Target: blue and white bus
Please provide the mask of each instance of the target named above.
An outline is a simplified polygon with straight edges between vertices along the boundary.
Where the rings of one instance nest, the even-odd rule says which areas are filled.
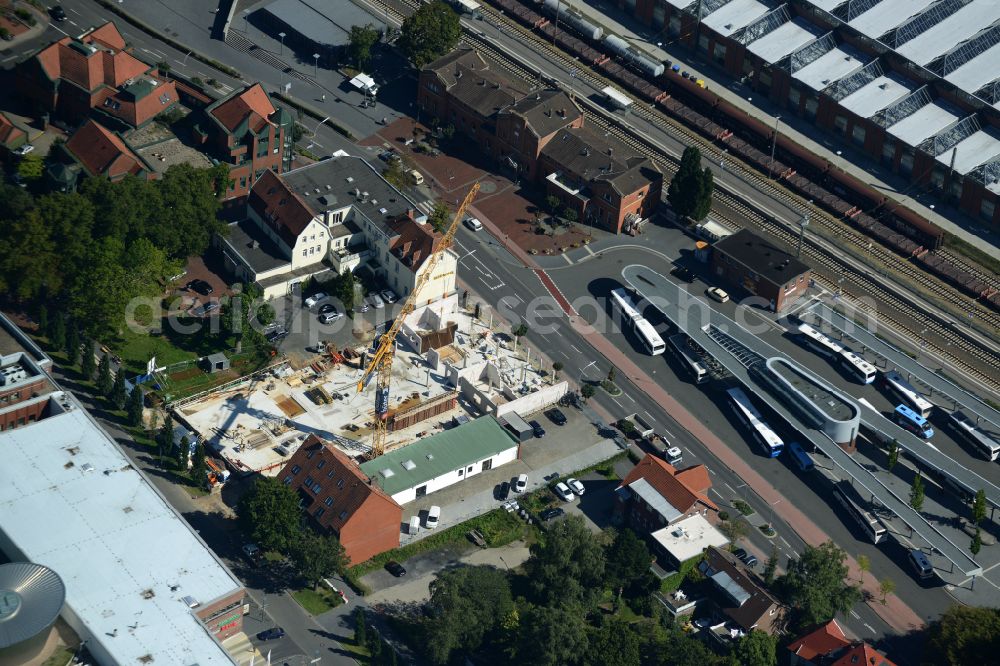
[[[849,349],[844,349],[840,355],[840,363],[843,370],[854,379],[863,384],[870,384],[875,380],[877,373],[876,367],[857,354]]]
[[[934,430],[926,419],[905,405],[898,405],[894,411],[894,416],[896,421],[901,427],[914,433],[923,439],[927,440],[934,436]]]
[[[784,446],[783,441],[769,426],[741,388],[735,387],[727,390],[730,399],[735,413],[751,430],[755,440],[762,448],[765,454],[769,457],[774,458],[780,455]]]
[[[949,412],[952,429],[964,440],[975,448],[979,454],[983,455],[988,461],[995,461],[1000,455],[1000,442],[984,430],[980,428],[962,411]]]
[[[788,448],[789,454],[793,461],[800,470],[804,472],[812,471],[814,468],[814,463],[812,459],[799,443],[794,441],[788,443]]]
[[[834,358],[844,351],[844,347],[834,340],[828,337],[809,325],[804,323],[799,325],[798,329],[801,342],[808,348],[820,355],[830,359]]]
[[[933,406],[928,400],[898,373],[894,371],[884,371],[882,375],[883,386],[899,400],[925,419],[930,416]]]

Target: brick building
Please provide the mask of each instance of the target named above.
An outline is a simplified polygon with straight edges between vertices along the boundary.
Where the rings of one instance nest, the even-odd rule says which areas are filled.
[[[132,54],[114,23],[109,22],[76,38],[65,37],[49,45],[19,65],[16,74],[17,92],[28,100],[42,113],[54,114],[73,127],[94,112],[104,123],[117,129],[137,128],[146,124],[159,114],[171,108],[179,99],[174,82],[161,75],[157,68],[140,60]]]
[[[292,142],[293,117],[286,109],[275,106],[259,82],[209,105],[204,111],[205,120],[196,127],[195,133],[219,161],[228,165],[231,184],[226,198],[245,197],[256,180],[268,169],[279,174],[290,169],[293,155]]]
[[[156,171],[130,148],[122,137],[93,120],[88,120],[73,133],[64,146],[65,153],[81,166],[86,174],[93,177],[100,176],[106,177],[113,182],[119,181],[127,175],[133,175],[144,178],[152,178]]]
[[[783,631],[787,608],[766,589],[762,580],[731,553],[715,547],[711,547],[706,550],[704,559],[699,564],[699,570],[712,582],[716,592],[713,599],[721,612],[744,631],[759,630],[772,635]]]
[[[895,664],[866,643],[857,643],[849,640],[836,620],[832,620],[788,644],[789,666],[895,666]]]
[[[629,473],[622,481],[615,494],[615,511],[628,526],[641,533],[649,534],[689,516],[701,515],[712,523],[717,522],[718,506],[707,496],[711,483],[705,465],[698,465],[678,470],[655,455],[647,454]]]
[[[531,86],[493,69],[491,64],[473,49],[459,49],[421,69],[417,100],[419,109],[478,143],[505,175],[545,185],[546,194],[558,197],[563,206],[575,211],[579,220],[614,232],[627,231],[652,214],[659,202],[663,175],[650,159],[636,154],[622,145],[585,130],[583,114],[573,99],[562,90]]]
[[[811,268],[776,243],[764,239],[745,229],[718,241],[713,245],[710,260],[712,273],[721,280],[756,297],[764,300],[768,309],[780,313],[805,293],[810,281]]]
[[[399,546],[402,508],[367,476],[352,459],[335,447],[313,435],[309,437],[292,456],[278,477],[293,488],[301,499],[303,509],[318,528],[337,536],[351,563],[357,564]]]

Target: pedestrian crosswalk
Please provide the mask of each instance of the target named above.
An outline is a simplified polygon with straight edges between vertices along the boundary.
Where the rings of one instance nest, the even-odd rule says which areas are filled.
[[[432,213],[434,208],[434,200],[424,200],[416,204],[418,209],[428,215]]]

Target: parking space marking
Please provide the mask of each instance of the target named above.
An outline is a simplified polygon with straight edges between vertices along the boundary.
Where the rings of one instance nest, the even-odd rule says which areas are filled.
[[[784,545],[790,549],[791,549],[791,545],[790,544],[784,537],[779,535],[779,538]]]
[[[860,619],[860,616],[855,610],[851,609],[849,611],[851,616],[855,619]]]
[[[575,345],[571,344],[571,348],[578,353],[584,353],[579,349],[575,346]]]
[[[877,635],[876,631],[875,630],[870,624],[866,623],[864,623],[864,625],[868,630],[872,632],[873,635]]]

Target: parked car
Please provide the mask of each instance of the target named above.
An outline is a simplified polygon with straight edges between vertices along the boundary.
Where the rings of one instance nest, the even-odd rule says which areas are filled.
[[[533,420],[528,423],[532,429],[534,437],[541,438],[545,436],[545,430],[537,420]]]
[[[14,153],[17,155],[23,156],[33,152],[34,148],[33,144],[25,144],[15,150]]]
[[[279,325],[278,327],[266,329],[264,334],[267,340],[272,343],[277,342],[287,337],[288,331]]]
[[[738,548],[731,552],[735,557],[741,561],[746,557],[748,553],[744,548]]]
[[[681,266],[676,266],[671,272],[671,274],[683,281],[688,283],[693,282],[694,278],[694,273],[688,268]]]
[[[474,217],[467,217],[464,221],[465,224],[471,231],[476,232],[481,231],[483,227],[482,223],[478,219]]]
[[[336,311],[335,305],[328,303],[321,305],[318,311],[320,314],[324,314]]]
[[[320,322],[324,324],[328,324],[333,322],[343,317],[343,314],[334,310],[323,314],[320,314],[318,318]]]
[[[330,297],[325,292],[319,292],[305,299],[304,304],[305,308],[311,308]]]
[[[506,481],[503,481],[497,486],[496,491],[496,499],[503,501],[509,497],[510,483]]]
[[[252,563],[256,563],[261,558],[262,554],[258,546],[252,543],[243,544],[242,551],[245,557]]]
[[[546,509],[540,512],[539,516],[542,521],[548,521],[566,514],[562,508],[555,507],[557,508],[552,508]]]
[[[202,314],[206,315],[220,308],[218,301],[215,301],[204,304],[201,310]]]
[[[729,301],[729,295],[725,291],[720,288],[716,287],[709,287],[706,291],[707,295],[714,300],[720,303],[725,303]]]
[[[64,9],[60,5],[56,5],[50,8],[50,15],[55,21],[59,22],[63,22],[67,20],[67,15]]]
[[[743,561],[747,567],[752,569],[756,567],[758,563],[758,560],[755,555],[749,554]]]
[[[514,485],[514,490],[517,494],[525,491],[528,480],[527,474],[520,474],[517,478]]]
[[[385,569],[395,577],[402,577],[406,575],[406,569],[399,563],[395,561],[390,561],[385,564]]]
[[[368,300],[371,305],[377,309],[383,308],[385,304],[381,296],[376,293],[368,296]]]
[[[562,482],[558,482],[553,487],[554,492],[565,502],[569,502],[573,500],[575,496],[566,484]]]
[[[390,289],[386,289],[381,292],[381,296],[384,301],[389,304],[396,302],[398,298],[394,292]]]
[[[566,480],[566,485],[578,496],[582,496],[585,491],[583,484],[578,480],[572,477]]]
[[[545,412],[545,415],[553,422],[558,426],[562,426],[567,423],[567,419],[565,415],[557,408],[553,408]]]
[[[364,313],[368,311],[370,307],[367,301],[362,300],[360,304],[353,308],[355,312]]]
[[[429,510],[426,518],[425,525],[426,529],[433,529],[437,527],[439,523],[441,512],[441,507],[436,505],[432,505]]]
[[[207,281],[200,279],[196,279],[189,282],[186,286],[187,290],[196,292],[202,295],[209,295],[214,292],[214,288]]]
[[[279,639],[285,636],[286,634],[285,630],[280,627],[274,627],[258,633],[257,636],[258,640],[265,641]]]

